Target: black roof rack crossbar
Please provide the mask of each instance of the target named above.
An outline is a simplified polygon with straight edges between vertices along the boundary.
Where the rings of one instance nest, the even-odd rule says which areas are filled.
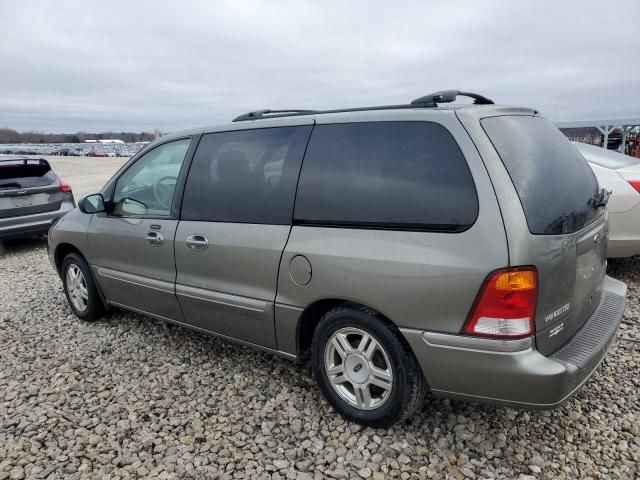
[[[474,99],[474,104],[484,105],[489,104],[495,104],[492,100],[478,94],[466,92],[462,92],[458,90],[446,90],[427,95],[414,100],[409,104],[386,105],[327,110],[305,110],[295,109],[273,110],[267,109],[250,112],[236,117],[233,122],[272,118],[317,114],[323,114],[353,112],[364,111],[381,110],[424,108],[436,108],[438,103],[449,103],[455,101],[457,96],[462,96],[469,97]]]
[[[439,103],[447,103],[454,102],[457,96],[463,96],[475,99],[474,100],[474,104],[494,104],[493,100],[478,94],[467,92],[462,92],[458,90],[444,90],[428,95],[419,98],[412,101],[411,104],[416,105],[422,105],[434,107]]]

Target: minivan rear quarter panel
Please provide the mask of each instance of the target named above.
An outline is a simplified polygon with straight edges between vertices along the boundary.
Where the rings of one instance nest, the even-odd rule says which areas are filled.
[[[508,107],[497,107],[490,109],[477,108],[459,109],[455,112],[473,139],[492,178],[495,191],[500,203],[509,246],[509,261],[511,266],[534,265],[538,272],[538,298],[536,314],[536,348],[542,355],[549,355],[574,336],[600,303],[602,296],[602,282],[605,276],[606,262],[601,251],[605,250],[608,225],[605,213],[575,232],[557,235],[531,234],[518,194],[503,162],[487,134],[482,127],[481,119],[495,116],[538,115],[534,110]]]
[[[400,327],[454,333],[460,332],[482,284],[490,272],[508,265],[506,237],[496,197],[481,158],[453,111],[442,110],[433,112],[393,111],[384,116],[384,121],[428,121],[440,124],[453,135],[466,159],[477,190],[479,209],[476,221],[469,229],[458,233],[392,230],[369,228],[342,228],[306,225],[294,225],[281,261],[276,302],[276,327],[279,349],[296,354],[295,333],[299,317],[304,308],[320,300],[337,299],[356,302],[376,310]],[[306,257],[311,265],[311,281],[302,287],[293,281],[290,270],[291,261],[297,254]],[[316,118],[317,125],[339,123],[380,121],[380,116],[366,112],[353,115],[323,115]]]

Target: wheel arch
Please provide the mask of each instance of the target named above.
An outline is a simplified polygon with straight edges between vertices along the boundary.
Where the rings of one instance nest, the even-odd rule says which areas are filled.
[[[109,308],[107,301],[101,286],[93,270],[86,257],[79,248],[72,244],[64,242],[56,246],[54,253],[54,260],[57,272],[62,279],[62,265],[66,256],[72,253],[79,255],[88,265],[90,274],[91,274],[99,296],[102,303],[105,309]]]
[[[54,260],[56,269],[59,275],[63,274],[62,273],[62,264],[66,256],[71,253],[75,253],[82,257],[86,261],[87,261],[86,257],[82,253],[77,247],[69,243],[64,242],[57,245],[54,251]]]
[[[339,306],[349,306],[355,308],[364,308],[376,314],[381,320],[399,331],[398,326],[390,319],[378,310],[360,302],[337,298],[328,298],[315,301],[306,307],[301,314],[298,320],[296,330],[296,336],[297,356],[300,360],[304,360],[308,358],[310,353],[315,330],[321,318],[328,312]]]

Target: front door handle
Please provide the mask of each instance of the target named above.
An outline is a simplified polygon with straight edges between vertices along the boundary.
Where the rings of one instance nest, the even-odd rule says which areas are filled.
[[[186,237],[186,246],[191,249],[198,251],[202,251],[207,249],[209,244],[208,239],[204,235],[200,234],[192,234]]]
[[[164,242],[164,238],[162,234],[156,231],[149,231],[145,237],[148,243],[152,246],[161,246]]]

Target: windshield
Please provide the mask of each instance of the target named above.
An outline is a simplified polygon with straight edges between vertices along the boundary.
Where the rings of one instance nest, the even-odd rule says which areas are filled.
[[[610,169],[619,169],[640,164],[640,159],[592,145],[578,142],[573,142],[576,147],[588,162]]]
[[[595,219],[606,200],[598,189],[597,181],[590,167],[580,153],[560,131],[544,118],[533,116],[502,116],[482,119],[481,123],[498,153],[510,176],[521,202],[530,232],[534,234],[566,234],[578,231]]]

